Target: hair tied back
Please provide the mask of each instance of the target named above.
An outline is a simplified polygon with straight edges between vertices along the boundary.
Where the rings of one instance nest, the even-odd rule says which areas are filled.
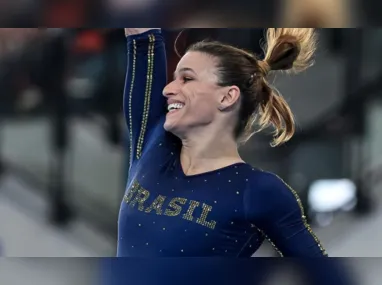
[[[262,76],[266,77],[272,69],[270,65],[269,65],[267,61],[260,61],[258,62],[259,70]]]

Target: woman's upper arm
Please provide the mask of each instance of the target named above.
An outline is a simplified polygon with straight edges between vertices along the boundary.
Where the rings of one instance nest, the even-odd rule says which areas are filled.
[[[149,138],[148,135],[152,129],[154,129],[159,120],[165,113],[166,101],[162,95],[162,91],[167,82],[167,69],[165,45],[163,37],[159,29],[152,29],[143,33],[127,36],[127,69],[124,93],[124,113],[129,132],[131,159],[139,159],[146,144]]]
[[[321,243],[311,228],[306,219],[301,201],[296,192],[288,185],[275,175],[270,173],[263,173],[256,181],[256,185],[252,185],[253,189],[249,189],[245,202],[248,216],[264,235],[268,240],[282,256],[297,257],[315,257],[328,256]]]

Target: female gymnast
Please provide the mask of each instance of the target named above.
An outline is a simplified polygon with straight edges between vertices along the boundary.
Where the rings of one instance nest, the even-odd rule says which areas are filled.
[[[199,42],[190,47],[178,64],[172,82],[167,85],[165,47],[161,29],[125,29],[128,53],[128,63],[124,99],[124,108],[131,146],[131,158],[127,188],[121,204],[118,225],[118,240],[117,257],[196,257],[218,256],[233,257],[251,257],[266,238],[282,256],[299,257],[318,257],[328,255],[306,221],[300,199],[295,191],[274,174],[257,169],[244,162],[238,152],[239,142],[245,142],[253,133],[252,126],[257,122],[262,129],[272,125],[276,131],[272,145],[277,146],[289,140],[294,132],[294,119],[288,104],[267,82],[267,75],[272,71],[301,72],[312,64],[311,59],[315,49],[316,37],[313,29],[271,29],[267,30],[267,46],[264,60],[258,60],[254,55],[234,47],[217,42]]]

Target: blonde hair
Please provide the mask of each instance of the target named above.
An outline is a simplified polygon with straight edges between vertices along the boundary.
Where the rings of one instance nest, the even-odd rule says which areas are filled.
[[[305,70],[314,64],[313,57],[316,49],[317,37],[314,29],[306,28],[271,28],[267,30],[266,39],[266,45],[263,47],[265,55],[264,60],[258,62],[259,67],[263,72],[264,76],[260,79],[262,82],[262,89],[267,95],[267,99],[260,103],[256,120],[260,126],[260,131],[270,126],[274,126],[274,139],[270,145],[277,146],[290,140],[294,134],[295,130],[295,122],[293,114],[288,104],[278,91],[267,82],[266,78],[269,72],[274,71],[282,71],[291,74],[296,74]],[[252,125],[255,120],[255,115],[252,121],[248,123]],[[249,124],[247,129],[249,132]]]

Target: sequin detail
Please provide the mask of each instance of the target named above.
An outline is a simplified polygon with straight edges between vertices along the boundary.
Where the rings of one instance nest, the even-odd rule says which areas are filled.
[[[134,199],[131,200],[130,205],[132,207],[134,207],[137,202],[138,204],[138,210],[143,211],[144,211],[145,207],[144,205],[145,201],[149,198],[150,194],[148,191],[139,186],[137,192],[138,192],[134,198]]]
[[[188,203],[190,203],[190,205],[187,211],[183,216],[183,219],[190,220],[188,221],[193,221],[194,217],[193,218],[193,214],[195,210],[199,205],[200,203],[197,201],[192,200]]]
[[[293,189],[282,179],[280,177],[276,175],[276,177],[282,181],[292,193],[296,199],[297,202],[301,212],[301,216],[305,227],[312,236],[315,241],[317,244],[317,245],[323,254],[323,255],[327,256],[328,255],[326,251],[323,247],[320,241],[311,228],[308,222],[307,221],[304,211],[304,209],[300,198],[297,192]]]
[[[176,216],[180,214],[182,210],[182,208],[178,203],[182,205],[186,205],[187,199],[183,198],[176,197],[178,198],[173,198],[170,202],[168,206],[169,207],[173,209],[166,209],[164,214],[168,216]]]
[[[166,198],[165,196],[159,195],[153,202],[145,211],[146,213],[150,213],[153,210],[155,210],[157,215],[162,215],[162,208]]]
[[[135,181],[131,187],[127,192],[127,194],[125,194],[123,198],[124,202],[128,204],[131,200],[133,196],[138,190],[139,184]]]
[[[154,58],[154,54],[155,36],[151,34],[149,36],[148,60],[148,65],[147,69],[148,69],[146,82],[146,86],[144,102],[144,107],[140,135],[138,141],[136,153],[136,157],[137,159],[141,158],[143,145],[144,142],[147,125],[150,108],[151,94],[152,90],[153,74]]]
[[[254,225],[252,224],[251,226],[256,228],[262,235],[271,245],[274,249],[280,256],[280,257],[284,257],[284,255],[278,248],[274,243],[262,230],[258,228]]]
[[[212,206],[207,205],[203,203],[202,207],[203,211],[202,212],[201,217],[197,218],[196,223],[200,224],[201,225],[205,226],[211,229],[215,229],[216,223],[217,222],[213,220],[209,221],[206,220],[208,215],[212,210]]]
[[[130,160],[132,159],[133,155],[133,145],[132,138],[133,140],[132,130],[133,126],[132,117],[132,97],[134,88],[136,68],[136,59],[137,55],[136,46],[136,40],[133,40],[133,50],[132,69],[132,78],[130,84],[129,96],[128,100],[129,104],[128,108],[129,130],[130,152]]]

